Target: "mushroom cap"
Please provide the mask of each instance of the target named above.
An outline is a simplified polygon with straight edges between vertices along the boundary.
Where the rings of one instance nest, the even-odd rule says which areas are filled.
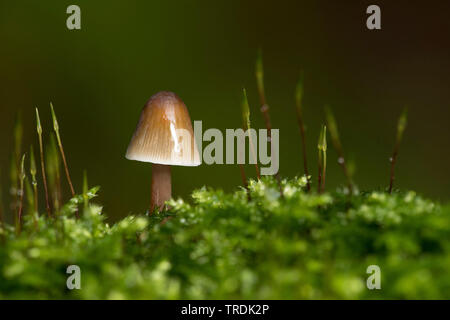
[[[201,164],[198,150],[193,131],[190,117],[187,109],[184,103],[174,92],[162,91],[152,96],[146,104],[141,114],[139,122],[127,150],[126,159],[159,164],[168,165],[191,166],[197,166]]]

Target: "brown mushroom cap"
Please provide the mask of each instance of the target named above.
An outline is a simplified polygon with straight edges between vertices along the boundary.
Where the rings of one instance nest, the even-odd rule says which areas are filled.
[[[165,165],[196,166],[200,165],[200,158],[192,127],[191,120],[187,109],[184,103],[174,92],[162,91],[152,96],[146,104],[141,114],[139,122],[129,145],[126,155],[126,159]]]

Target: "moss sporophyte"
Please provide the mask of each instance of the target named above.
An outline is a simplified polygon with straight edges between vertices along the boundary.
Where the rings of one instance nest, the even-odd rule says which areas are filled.
[[[264,80],[264,71],[263,62],[262,51],[261,48],[258,52],[258,55],[256,61],[255,71],[257,86],[258,93],[260,101],[260,106],[261,104],[260,110],[263,115],[268,136],[268,141],[272,144],[272,137],[271,135],[272,131],[272,127],[269,110],[269,106],[266,101],[265,89]],[[274,174],[278,184],[279,185],[280,195],[283,196],[283,192],[281,186],[281,182],[280,177],[278,169]],[[248,101],[246,97],[246,92],[245,95],[246,104],[248,105]],[[258,178],[260,178],[259,171],[258,172]]]
[[[301,141],[303,157],[304,176],[308,178],[307,187],[308,192],[312,188],[310,187],[309,174],[307,160],[307,151],[306,144],[305,129],[303,117],[303,98],[304,94],[303,83],[303,73],[301,73],[296,88],[295,97],[296,115],[301,137]]]
[[[48,189],[46,172],[45,169],[45,165],[44,154],[43,143],[42,132],[43,132],[40,119],[38,108],[36,108],[36,118],[38,139],[39,143],[41,168],[42,178],[44,187],[46,204],[47,213],[50,218],[52,215],[50,204]]]

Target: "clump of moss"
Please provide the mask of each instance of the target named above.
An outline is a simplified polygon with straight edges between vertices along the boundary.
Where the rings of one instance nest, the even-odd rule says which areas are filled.
[[[450,207],[437,204],[412,192],[387,194],[380,191],[355,194],[351,198],[341,191],[319,194],[306,192],[306,179],[300,178],[282,181],[283,195],[281,198],[276,179],[265,178],[249,182],[250,202],[244,188],[232,193],[204,188],[193,192],[191,204],[180,199],[170,201],[171,210],[149,216],[130,216],[112,225],[106,222],[100,206],[86,201],[96,195],[97,187],[75,197],[50,219],[40,215],[38,232],[31,217],[25,215],[22,232],[18,235],[12,226],[3,226],[0,230],[0,298],[83,299],[117,299],[121,298],[140,299],[253,299],[366,298],[370,299],[387,298],[429,299],[450,298]],[[81,268],[81,289],[69,291],[66,286],[66,267],[74,264]],[[367,267],[376,264],[381,268],[381,290],[366,289]],[[78,204],[86,202],[80,218],[76,221],[75,214]]]

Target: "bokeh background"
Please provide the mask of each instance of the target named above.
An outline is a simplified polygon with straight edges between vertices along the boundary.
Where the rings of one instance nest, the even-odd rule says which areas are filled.
[[[63,140],[76,190],[81,190],[83,169],[87,169],[91,185],[101,185],[100,200],[110,217],[117,218],[133,213],[143,213],[149,205],[151,165],[125,160],[124,154],[144,104],[151,95],[161,90],[175,91],[187,104],[192,120],[202,120],[204,129],[212,127],[222,129],[240,127],[240,98],[242,86],[248,89],[253,127],[264,128],[259,108],[254,73],[255,56],[259,47],[263,49],[267,98],[270,105],[273,127],[280,129],[280,173],[284,178],[302,173],[301,147],[294,107],[294,90],[301,68],[305,76],[305,119],[307,126],[308,159],[311,173],[316,173],[316,147],[319,129],[324,120],[322,107],[328,103],[335,110],[346,155],[356,163],[355,179],[361,190],[386,187],[389,177],[389,159],[393,146],[397,119],[403,107],[409,107],[409,121],[398,161],[396,186],[403,189],[412,189],[438,200],[448,201],[450,188],[449,112],[450,102],[450,35],[449,4],[444,1],[203,1],[10,1],[0,0],[0,164],[3,174],[1,184],[8,185],[7,171],[13,146],[12,132],[17,111],[21,110],[25,129],[24,148],[36,143],[34,107],[39,106],[46,135],[51,129],[49,102],[53,102],[59,118]],[[241,184],[239,169],[234,165],[203,165],[197,168],[173,167],[173,195],[187,198],[191,191],[204,185],[233,190]],[[382,12],[382,31],[368,31],[365,25],[367,5],[380,4]],[[334,188],[345,182],[336,160],[336,153],[330,147],[327,187]],[[82,30],[71,31],[66,28],[66,7],[74,3],[81,7]],[[253,176],[253,168],[247,168],[248,175]]]

